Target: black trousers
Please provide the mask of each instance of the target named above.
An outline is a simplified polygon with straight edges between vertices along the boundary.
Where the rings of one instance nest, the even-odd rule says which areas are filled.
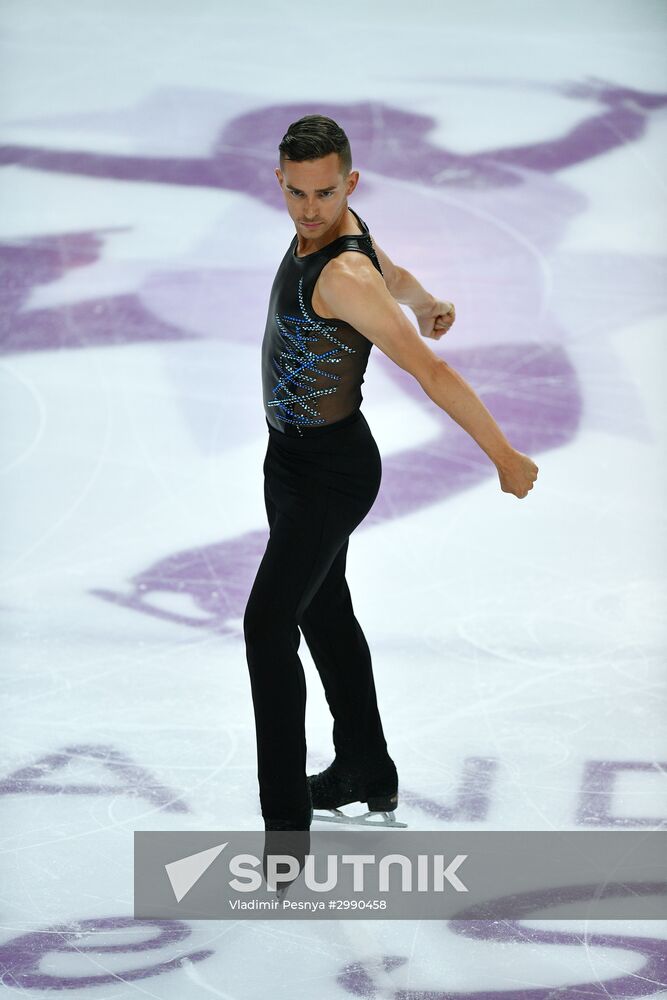
[[[264,466],[264,493],[270,536],[244,611],[244,632],[256,728],[258,789],[263,818],[289,819],[308,815],[305,723],[306,689],[304,671],[298,652],[302,632],[318,671],[333,719],[333,739],[337,762],[358,764],[387,758],[387,748],[378,709],[369,647],[354,612],[345,573],[349,536],[370,510],[379,490],[382,471],[380,453],[364,415],[358,409],[351,416],[296,438],[268,426],[269,436]]]

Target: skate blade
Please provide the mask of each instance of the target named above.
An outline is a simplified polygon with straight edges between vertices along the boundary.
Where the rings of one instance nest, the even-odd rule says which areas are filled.
[[[328,813],[313,812],[313,820],[320,820],[344,824],[363,825],[370,827],[384,827],[407,828],[408,824],[395,819],[395,815],[394,811],[376,812],[369,811],[363,814],[359,814],[354,816],[348,816],[337,808],[328,811]],[[380,821],[371,817],[381,817]]]

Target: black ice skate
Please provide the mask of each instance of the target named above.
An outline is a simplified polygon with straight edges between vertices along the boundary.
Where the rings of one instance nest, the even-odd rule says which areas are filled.
[[[278,819],[264,818],[265,835],[262,868],[267,888],[275,889],[277,898],[282,900],[292,882],[298,878],[305,865],[306,858],[310,852],[310,827],[313,817],[313,803],[309,803],[307,810],[288,819]],[[281,870],[276,872],[275,884],[269,877],[268,860],[271,855],[286,855],[297,861],[298,871],[294,874],[283,874]]]
[[[305,866],[306,859],[310,852],[310,830],[274,829],[266,829],[262,865],[265,882],[268,889],[276,891],[276,895],[279,900],[283,899],[291,884],[298,879]],[[285,871],[287,864],[282,861],[276,862],[275,868],[269,876],[269,860],[270,856],[283,856],[293,859],[297,866],[296,870],[290,865],[290,871]],[[275,880],[272,874],[275,870]]]
[[[313,819],[339,823],[377,827],[391,827],[406,828],[407,824],[396,820],[394,811],[398,804],[398,779],[394,763],[390,760],[381,766],[365,772],[346,768],[335,761],[321,773],[307,776],[314,810]],[[341,806],[364,801],[368,808],[367,812],[354,815],[349,815],[341,811]],[[328,810],[323,813],[316,810]]]

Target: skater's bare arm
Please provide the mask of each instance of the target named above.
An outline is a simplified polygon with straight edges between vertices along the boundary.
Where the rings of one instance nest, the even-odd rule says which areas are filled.
[[[332,314],[353,326],[400,367],[415,377],[427,395],[469,434],[497,467],[502,491],[524,498],[537,478],[538,468],[531,459],[513,448],[488,410],[470,386],[456,370],[433,352],[420,336],[389,291],[385,282],[367,257],[352,251],[340,255],[324,267],[319,278],[318,289],[323,302]]]
[[[439,339],[451,326],[455,319],[455,309],[453,303],[436,299],[433,295],[427,292],[414,275],[406,269],[393,263],[374,239],[373,243],[381,266],[387,289],[396,301],[409,306],[417,318],[421,335],[433,339]]]

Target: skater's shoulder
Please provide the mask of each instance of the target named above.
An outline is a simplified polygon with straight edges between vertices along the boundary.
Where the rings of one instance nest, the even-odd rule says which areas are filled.
[[[331,276],[342,282],[358,282],[367,276],[371,276],[375,281],[378,276],[382,278],[387,287],[391,288],[397,276],[398,268],[383,249],[378,245],[377,241],[373,239],[372,243],[355,247],[345,247],[323,267],[321,275],[326,282]]]
[[[326,263],[321,272],[320,280],[326,283],[345,285],[352,283],[357,283],[369,274],[377,275],[377,269],[368,254],[352,249],[343,251]]]
[[[384,281],[369,258],[362,254],[352,251],[342,253],[328,263],[321,273],[317,285],[320,298],[328,310],[333,308],[333,315],[338,315],[337,311],[343,304],[355,301],[369,305],[374,301],[380,286],[384,289]]]

